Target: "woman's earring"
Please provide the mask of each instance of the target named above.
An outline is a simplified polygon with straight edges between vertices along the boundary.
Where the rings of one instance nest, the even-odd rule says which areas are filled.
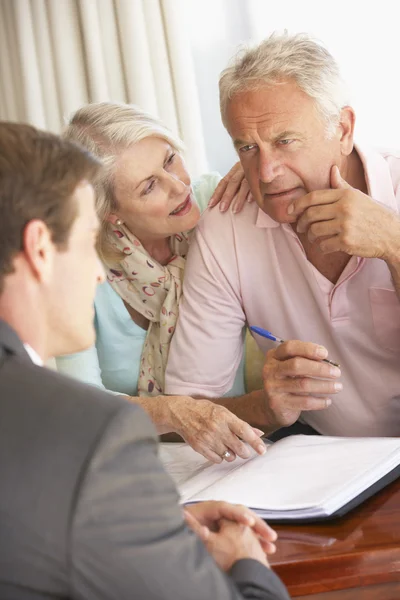
[[[119,219],[116,220],[116,225],[118,225],[119,226],[123,224],[121,220]]]

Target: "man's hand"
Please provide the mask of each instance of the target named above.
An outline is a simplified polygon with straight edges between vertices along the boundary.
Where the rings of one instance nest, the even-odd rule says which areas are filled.
[[[259,454],[265,454],[265,445],[260,439],[261,431],[255,429],[237,417],[226,408],[204,399],[195,400],[189,397],[172,396],[167,398],[169,416],[168,420],[172,428],[189,444],[198,452],[213,462],[218,463],[222,462],[224,453],[228,451],[231,455],[225,459],[230,462],[238,456],[245,459],[250,457],[251,453],[246,444],[250,446]]]
[[[248,183],[244,176],[244,172],[240,162],[237,162],[223,179],[219,183],[212,196],[209,203],[209,208],[216,206],[219,202],[220,211],[223,212],[227,211],[233,202],[233,212],[236,213],[241,211],[246,201],[252,202],[253,198],[250,191]]]
[[[267,554],[271,554],[276,551],[275,542],[277,538],[276,532],[251,510],[243,505],[236,505],[225,502],[213,501],[208,501],[186,506],[184,509],[185,518],[188,524],[205,543],[208,539],[211,532],[218,532],[221,520],[223,519],[235,522],[252,528],[254,532],[258,537],[263,550]]]
[[[336,380],[341,374],[340,369],[321,361],[329,355],[325,348],[316,344],[303,342],[296,340],[291,340],[283,343],[276,348],[267,352],[263,372],[264,389],[267,401],[266,408],[266,414],[271,426],[277,428],[290,426],[298,419],[302,411],[320,410],[328,407],[331,403],[329,396],[333,395],[342,390],[342,384]]]
[[[242,559],[254,559],[269,567],[263,540],[259,538],[251,527],[230,520],[220,519],[218,531],[214,532],[210,531],[206,526],[203,526],[190,514],[187,519],[190,527],[202,540],[209,552],[222,570],[226,572],[230,570],[235,562]],[[276,549],[272,541],[268,545],[269,554],[274,553]]]
[[[331,189],[311,192],[294,201],[288,208],[288,213],[292,217],[297,217],[297,233],[307,233],[309,240],[317,244],[324,254],[340,251],[352,255],[369,258],[380,258],[387,261],[400,261],[400,220],[398,215],[384,206],[374,201],[367,195],[349,185],[341,176],[337,166],[333,166],[331,170]]]
[[[268,549],[266,553],[271,553],[275,551],[274,543],[277,538],[276,532],[251,510],[245,506],[221,501],[207,501],[185,506],[184,511],[186,519],[189,525],[193,523],[192,519],[195,519],[200,526],[214,532],[219,530],[219,522],[224,519],[236,522],[243,525],[251,527]]]

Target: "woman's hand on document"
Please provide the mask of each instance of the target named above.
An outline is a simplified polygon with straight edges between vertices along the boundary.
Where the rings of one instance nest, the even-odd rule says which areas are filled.
[[[202,540],[222,570],[228,571],[236,561],[246,558],[254,559],[268,566],[266,555],[276,552],[275,542],[278,536],[275,531],[249,509],[240,505],[234,505],[224,502],[202,502],[184,508],[185,518],[189,526]]]
[[[278,428],[292,425],[299,417],[302,411],[320,410],[329,407],[332,401],[330,397],[336,394],[342,390],[342,384],[337,380],[341,374],[340,368],[324,362],[328,355],[327,351],[323,346],[291,339],[281,344],[276,348],[267,352],[263,372],[263,378],[266,401],[265,409],[268,422],[271,426]]]
[[[251,457],[250,445],[259,455],[264,454],[266,450],[263,442],[260,438],[263,432],[254,428],[236,416],[226,408],[208,400],[202,399],[196,400],[192,398],[183,396],[169,396],[168,401],[168,421],[171,427],[195,450],[213,462],[219,463],[223,460],[232,461],[238,456],[245,459]]]

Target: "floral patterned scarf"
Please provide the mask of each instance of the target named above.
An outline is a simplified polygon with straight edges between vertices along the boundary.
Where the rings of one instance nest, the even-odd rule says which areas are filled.
[[[172,235],[170,244],[173,256],[167,265],[161,265],[150,256],[141,243],[124,225],[120,225],[112,230],[114,248],[124,253],[126,257],[114,268],[106,267],[107,278],[111,286],[128,305],[147,318],[150,322],[141,356],[138,388],[139,396],[155,396],[164,392],[164,378],[170,344],[178,316],[179,303],[182,292],[182,283],[186,256],[189,244],[190,234],[184,233]]]

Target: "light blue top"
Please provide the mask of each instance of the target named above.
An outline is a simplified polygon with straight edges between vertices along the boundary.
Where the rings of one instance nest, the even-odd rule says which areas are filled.
[[[98,286],[95,301],[95,322],[96,340],[95,345],[85,351],[76,354],[56,358],[57,368],[60,372],[115,393],[121,393],[133,396],[137,395],[140,360],[143,346],[146,336],[146,331],[137,325],[131,318],[121,298],[107,282]],[[204,211],[214,190],[220,179],[218,173],[212,173],[203,176],[193,184],[194,197],[202,212]],[[241,395],[245,393],[244,382],[244,360],[242,360],[232,389],[226,396]]]

